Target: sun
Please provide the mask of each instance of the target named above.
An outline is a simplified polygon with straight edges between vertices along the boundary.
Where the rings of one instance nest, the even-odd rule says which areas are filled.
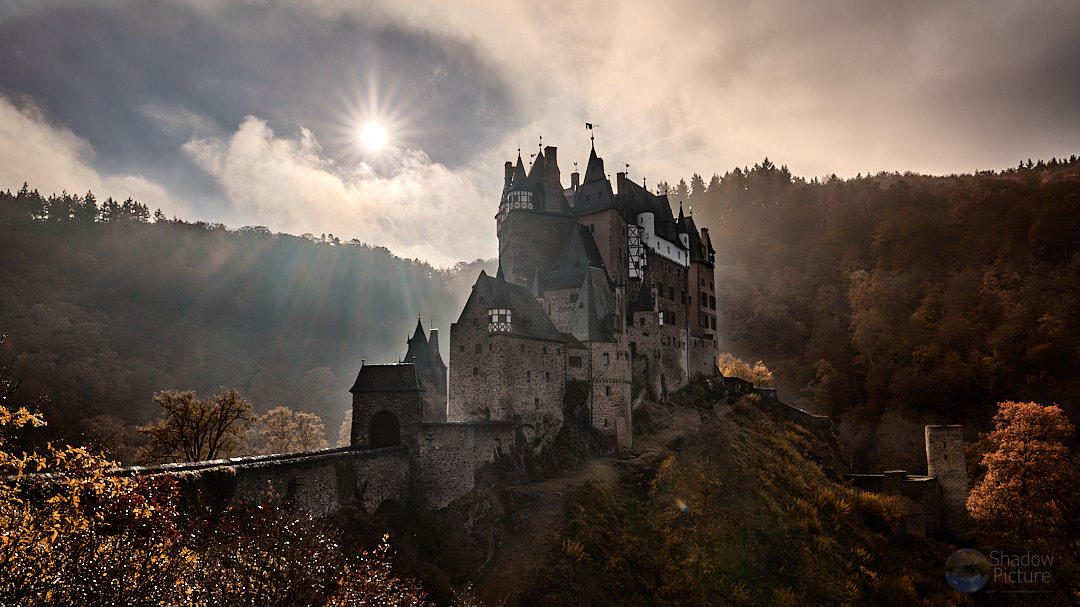
[[[387,138],[386,133],[382,126],[376,123],[369,123],[363,127],[360,137],[361,141],[365,148],[373,151],[382,148],[385,143]]]

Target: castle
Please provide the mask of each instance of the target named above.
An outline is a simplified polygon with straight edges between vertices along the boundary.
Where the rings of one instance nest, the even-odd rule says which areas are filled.
[[[499,242],[499,267],[494,277],[481,271],[457,320],[450,326],[450,365],[441,358],[438,329],[426,333],[419,319],[402,363],[362,364],[352,388],[351,445],[344,448],[159,466],[152,470],[211,478],[218,500],[258,499],[268,484],[317,513],[356,503],[371,513],[385,504],[411,502],[427,508],[440,509],[472,489],[476,471],[511,449],[541,451],[551,445],[563,424],[564,404],[571,398],[587,407],[589,420],[607,453],[626,454],[633,444],[634,407],[645,400],[660,400],[698,376],[717,376],[716,387],[730,398],[755,393],[762,407],[811,428],[831,432],[831,420],[779,402],[775,392],[736,378],[722,378],[717,369],[717,310],[714,271],[715,255],[708,232],[680,209],[675,217],[666,195],[655,195],[618,172],[614,189],[593,147],[583,179],[574,170],[568,189],[563,187],[554,146],[540,151],[527,172],[519,152],[516,163],[507,162],[496,219]],[[957,428],[926,427],[929,476],[915,477],[899,471],[880,475],[849,475],[849,481],[865,489],[903,497],[908,528],[917,534],[942,529],[960,536],[966,527],[963,508],[966,489],[962,436]],[[152,471],[134,466],[129,473]]]
[[[354,387],[353,443],[376,445],[396,415],[399,424],[417,418],[413,413],[377,405],[388,375],[407,374],[402,365],[413,364],[423,391],[422,423],[511,422],[518,425],[529,445],[538,451],[549,445],[561,426],[563,402],[568,383],[581,382],[587,389],[590,418],[608,453],[625,453],[632,443],[632,404],[648,397],[656,399],[686,384],[692,377],[715,374],[717,357],[714,252],[707,229],[698,229],[692,216],[673,213],[666,195],[655,195],[618,172],[614,190],[604,170],[604,162],[592,148],[583,180],[575,169],[568,188],[563,187],[555,146],[540,151],[527,172],[519,152],[516,163],[506,162],[496,221],[499,241],[499,269],[494,277],[481,272],[457,321],[451,325],[449,371],[438,350],[438,333],[433,330],[428,341],[419,322],[403,363],[390,366],[363,365]]]

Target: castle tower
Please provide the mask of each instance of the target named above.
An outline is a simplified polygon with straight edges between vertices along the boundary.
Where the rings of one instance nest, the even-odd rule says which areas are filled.
[[[506,281],[500,264],[496,277],[488,310],[488,333],[511,333],[513,312],[506,288]]]
[[[507,281],[521,285],[528,285],[538,271],[545,272],[550,265],[557,250],[551,243],[562,243],[574,222],[560,182],[555,148],[550,146],[544,152],[538,154],[530,172],[527,175],[520,154],[511,172],[508,163],[504,183],[504,191],[496,217],[500,263]]]
[[[962,425],[927,425],[925,429],[925,435],[928,475],[936,478],[941,494],[941,529],[955,538],[966,538],[969,529],[966,503],[968,495],[967,473]]]
[[[414,446],[423,409],[423,388],[415,366],[411,363],[363,365],[350,391],[353,395],[353,413],[351,435],[351,446],[372,449],[397,446],[403,444]]]

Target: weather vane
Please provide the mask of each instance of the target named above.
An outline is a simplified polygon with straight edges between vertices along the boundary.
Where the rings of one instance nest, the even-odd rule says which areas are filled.
[[[596,124],[587,122],[585,123],[586,129],[590,131],[590,141],[593,148],[595,148],[595,139],[593,131],[595,127],[600,125]]]

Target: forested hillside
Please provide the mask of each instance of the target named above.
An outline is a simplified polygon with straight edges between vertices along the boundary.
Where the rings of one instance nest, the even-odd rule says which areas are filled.
[[[850,179],[803,180],[768,162],[713,177],[708,185],[698,175],[670,190],[675,199],[691,204],[699,225],[712,227],[723,313],[722,348],[753,360],[762,359],[774,371],[782,396],[839,419],[840,436],[857,466],[920,469],[922,424],[932,422],[964,423],[985,432],[999,400],[1032,400],[1046,404],[1059,403],[1075,421],[1080,417],[1080,164],[1075,156],[1065,161],[1027,162],[1013,170],[941,177],[888,173]]]
[[[441,328],[445,355],[449,329],[481,267],[491,269],[492,263],[478,261],[441,271],[419,261],[397,258],[385,249],[326,235],[318,237],[275,234],[256,226],[232,230],[219,225],[170,220],[134,201],[100,203],[92,196],[42,195],[25,187],[19,193],[0,193],[0,332],[9,336],[0,348],[0,362],[23,380],[17,400],[31,400],[41,393],[50,396],[44,410],[52,435],[76,443],[90,426],[125,424],[146,424],[161,413],[151,398],[157,391],[194,389],[208,397],[222,386],[235,386],[261,413],[279,405],[318,414],[324,421],[332,444],[350,401],[347,391],[363,358],[373,362],[397,361],[405,352],[405,341],[422,314],[425,326]]]
[[[922,468],[922,424],[952,422],[987,431],[997,402],[1011,399],[1060,404],[1075,421],[1080,416],[1080,165],[1075,159],[1029,162],[1009,171],[940,177],[890,173],[851,179],[804,180],[769,162],[713,176],[708,184],[697,174],[668,192],[712,232],[722,310],[721,348],[771,367],[783,398],[832,416],[855,469]],[[9,335],[0,356],[24,382],[21,388],[27,398],[48,393],[50,427],[74,441],[100,415],[120,416],[126,424],[144,423],[158,414],[150,396],[163,389],[195,389],[207,395],[233,385],[262,412],[280,404],[321,415],[332,442],[348,403],[346,390],[362,359],[391,362],[401,356],[418,314],[445,336],[480,268],[495,265],[479,261],[440,271],[420,261],[397,259],[385,249],[327,236],[289,236],[254,227],[236,229],[166,218],[131,200],[120,203],[64,194],[45,197],[27,189],[0,195],[0,330]]]

